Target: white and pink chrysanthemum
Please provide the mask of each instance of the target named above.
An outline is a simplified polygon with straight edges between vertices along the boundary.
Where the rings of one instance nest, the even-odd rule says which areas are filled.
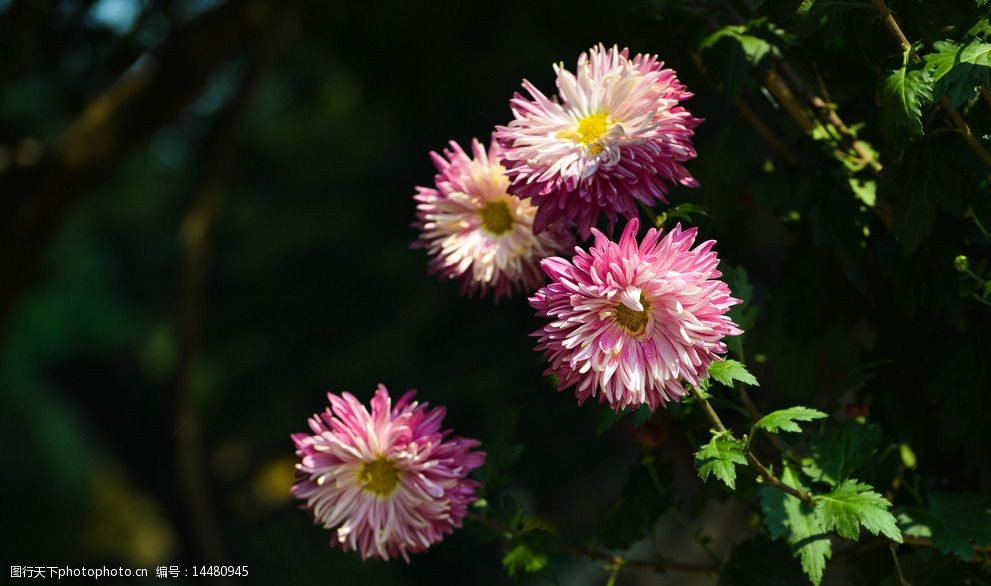
[[[472,142],[473,159],[453,140],[443,156],[435,152],[430,154],[438,170],[435,180],[436,188],[418,187],[415,197],[420,238],[413,246],[427,249],[431,256],[430,273],[445,278],[462,280],[462,293],[486,295],[491,290],[497,302],[519,290],[532,292],[544,282],[538,265],[540,260],[566,249],[573,244],[573,239],[563,230],[548,230],[538,235],[534,233],[533,224],[537,209],[528,198],[520,198],[507,192],[509,181],[500,162],[503,150],[494,142],[487,151],[477,139]]]
[[[638,245],[636,240],[639,221],[631,218],[617,244],[595,229],[595,245],[587,252],[578,247],[572,262],[558,257],[546,259],[540,264],[552,281],[529,300],[538,315],[552,321],[533,334],[539,336],[538,351],[544,351],[551,364],[546,373],[557,375],[559,391],[574,386],[579,404],[596,395],[616,410],[645,403],[652,409],[685,395],[682,380],[694,385],[706,376],[709,364],[727,350],[722,337],[742,333],[726,314],[730,307],[740,302],[719,277],[717,254],[712,250],[715,241],[707,241],[692,249],[697,229],[682,230],[680,224],[661,238],[661,233],[652,227]]]
[[[532,99],[517,93],[510,102],[515,119],[506,126],[497,127],[496,138],[506,149],[503,163],[512,181],[511,192],[532,199],[539,209],[534,226],[538,232],[559,222],[576,222],[582,236],[586,238],[601,212],[613,223],[619,215],[636,217],[638,200],[649,206],[665,200],[669,181],[693,187],[698,184],[682,163],[697,156],[691,142],[693,130],[700,122],[679,104],[692,96],[671,69],[665,69],[656,56],[639,54],[629,59],[628,49],[606,48],[601,44],[580,55],[575,75],[559,64],[554,66],[559,97],[548,98],[526,79],[522,84]]]
[[[483,464],[486,454],[473,449],[480,445],[478,441],[449,436],[450,430],[440,430],[445,410],[412,401],[415,391],[407,391],[393,407],[387,389],[380,384],[371,401],[371,412],[351,394],[327,394],[332,408],[308,420],[313,434],[300,433],[292,435],[301,461],[297,466],[297,480],[292,490],[293,495],[306,501],[316,520],[326,528],[336,530],[336,542],[345,550],[358,550],[363,558],[376,557],[383,559],[400,556],[408,561],[408,554],[423,551],[460,526],[470,504],[476,500],[477,483],[466,478],[469,472]]]

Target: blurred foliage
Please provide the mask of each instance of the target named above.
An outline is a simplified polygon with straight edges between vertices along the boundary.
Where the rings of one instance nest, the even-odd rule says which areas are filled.
[[[721,560],[720,584],[802,583],[793,555],[824,577],[825,583],[898,584],[891,552],[823,537],[829,521],[851,536],[860,528],[758,484],[740,465],[741,451],[706,454],[716,476],[736,486],[740,508],[712,517],[724,487],[695,478],[691,454],[711,439],[694,403],[623,419],[555,393],[527,334],[538,326],[523,298],[498,305],[458,298],[457,287],[426,278],[423,251],[412,251],[413,187],[432,181],[428,151],[482,137],[509,118],[507,101],[524,77],[549,88],[555,62],[571,63],[581,50],[601,41],[659,54],[696,95],[685,106],[705,120],[695,135],[699,158],[687,164],[702,188],[671,190],[671,208],[657,208],[658,223],[691,222],[717,241],[726,280],[746,303],[732,314],[748,333],[729,344],[735,360],[718,379],[727,386],[761,380],[750,392],[764,413],[801,403],[831,415],[829,423],[801,421],[800,462],[772,466],[790,486],[866,494],[866,481],[894,504],[905,535],[932,538],[935,548],[901,546],[895,555],[910,583],[991,583],[975,545],[987,544],[987,495],[991,494],[991,265],[991,177],[939,104],[941,96],[967,121],[978,144],[991,149],[990,30],[987,3],[888,1],[914,49],[899,48],[869,0],[636,1],[604,8],[600,3],[331,2],[298,4],[296,24],[253,91],[210,241],[197,349],[188,373],[193,404],[200,414],[205,479],[231,563],[249,565],[252,583],[324,584],[333,575],[355,584],[506,584],[512,575],[569,584],[634,584],[659,578],[554,552],[548,534],[652,559]],[[2,431],[3,498],[10,564],[149,566],[205,563],[181,492],[175,444],[183,220],[197,201],[213,129],[250,69],[256,38],[219,67],[195,101],[73,195],[30,279],[0,286],[23,290],[0,335],[0,408],[11,416]],[[502,544],[472,530],[451,537],[411,563],[367,563],[328,547],[330,536],[285,497],[293,473],[289,433],[304,430],[306,416],[325,407],[324,392],[349,390],[366,400],[379,381],[396,391],[416,386],[422,400],[448,407],[447,424],[487,446],[487,511],[512,529]],[[222,4],[214,1],[0,0],[0,203],[22,197],[12,177],[46,160],[79,112],[124,74],[138,70],[176,30]],[[684,584],[714,584],[716,575],[670,573]],[[726,425],[745,430],[747,418],[729,410]],[[734,391],[713,386],[714,405]],[[772,445],[755,435],[755,450],[769,454]],[[795,81],[824,103],[810,104]],[[744,520],[764,511],[764,523]]]

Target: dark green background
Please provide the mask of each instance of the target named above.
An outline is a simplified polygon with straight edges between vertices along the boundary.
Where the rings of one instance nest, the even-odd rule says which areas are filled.
[[[516,498],[579,543],[592,538],[601,513],[616,499],[639,450],[628,423],[596,438],[600,406],[577,408],[570,393],[555,394],[529,334],[539,325],[522,297],[500,304],[459,298],[457,285],[429,279],[424,252],[413,249],[414,186],[433,181],[428,151],[488,134],[510,118],[508,100],[524,76],[550,93],[553,61],[572,64],[581,50],[601,41],[659,54],[697,94],[686,106],[705,121],[697,131],[698,160],[688,164],[703,188],[671,190],[671,201],[705,203],[713,214],[699,226],[729,264],[745,266],[754,284],[758,321],[746,342],[751,365],[763,385],[754,396],[765,409],[799,402],[844,417],[843,403],[866,405],[891,442],[911,443],[930,484],[952,489],[987,489],[990,472],[988,308],[961,295],[954,255],[988,256],[987,243],[953,205],[959,200],[987,218],[989,196],[976,181],[964,181],[933,208],[934,234],[911,254],[852,196],[836,163],[754,88],[760,113],[801,161],[786,168],[693,65],[690,53],[705,34],[709,11],[682,12],[658,2],[326,2],[307,4],[253,93],[214,227],[204,292],[199,349],[190,373],[195,404],[202,414],[206,480],[231,564],[248,564],[255,584],[505,584],[500,545],[471,530],[459,532],[410,564],[367,562],[326,546],[331,537],[285,497],[293,462],[289,433],[306,430],[305,418],[325,406],[324,392],[349,390],[365,401],[380,381],[396,394],[417,387],[421,399],[448,407],[447,423],[460,434],[488,441],[518,414],[516,441],[526,447],[510,481]],[[0,430],[5,565],[199,565],[207,562],[194,545],[174,462],[176,327],[181,259],[180,223],[194,199],[210,128],[243,76],[254,39],[218,71],[196,102],[79,193],[31,276],[3,332],[0,359]],[[0,1],[0,149],[13,158],[28,137],[51,150],[73,117],[136,59],[215,2],[49,2]],[[875,75],[893,65],[891,46],[871,11],[850,19],[845,38],[813,35],[794,48],[799,61],[817,63],[849,122],[865,121],[864,135],[878,147]],[[691,472],[690,445],[673,420],[665,447],[684,513],[693,518],[702,485]],[[558,574],[564,584],[605,583],[595,563],[562,559]],[[925,146],[966,168],[970,155],[953,136],[935,134]],[[748,516],[735,508],[730,519],[709,516],[706,530],[719,534]],[[0,171],[0,198],[12,197],[6,178],[19,163]],[[633,573],[627,580],[660,583],[658,575]],[[901,172],[892,157],[886,177]],[[783,12],[793,3],[767,3]]]

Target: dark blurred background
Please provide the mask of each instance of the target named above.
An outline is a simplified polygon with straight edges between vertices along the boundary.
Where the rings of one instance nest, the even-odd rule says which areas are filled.
[[[602,408],[554,392],[528,334],[539,325],[522,297],[500,304],[459,298],[457,285],[428,279],[424,252],[412,249],[413,187],[433,181],[428,151],[488,134],[510,118],[508,100],[524,76],[550,93],[555,61],[572,64],[581,51],[600,41],[660,55],[697,94],[686,106],[707,121],[698,129],[699,160],[688,165],[704,187],[671,191],[672,202],[705,202],[714,215],[698,220],[727,263],[747,267],[762,317],[747,346],[763,385],[756,398],[765,407],[800,401],[843,416],[844,404],[872,414],[894,440],[912,435],[916,453],[952,487],[987,487],[988,405],[987,308],[960,296],[950,259],[966,247],[957,238],[909,257],[836,181],[819,148],[763,99],[762,113],[799,162],[788,170],[692,62],[690,48],[709,31],[664,11],[665,2],[456,2],[68,1],[0,0],[0,409],[7,416],[0,432],[5,564],[146,567],[224,563],[249,566],[253,584],[506,584],[499,543],[462,530],[410,564],[369,562],[328,547],[330,537],[288,498],[295,463],[289,433],[306,430],[306,418],[325,407],[325,392],[348,390],[366,401],[379,381],[396,393],[417,387],[423,400],[448,407],[447,423],[460,434],[489,441],[517,417],[513,440],[526,447],[509,483],[517,500],[579,543],[590,538],[644,445],[664,444],[683,512],[665,515],[655,537],[673,558],[707,560],[689,535],[702,524],[719,552],[755,531],[738,505],[716,502],[700,508],[688,441],[673,431],[645,438],[627,422],[597,438]],[[834,98],[850,100],[852,116],[873,123],[873,86],[835,77]],[[563,584],[601,584],[607,577],[594,562],[564,558],[556,570]],[[620,579],[629,583],[715,583],[715,578],[631,573]],[[947,409],[955,413],[952,426],[934,420]],[[942,400],[950,392],[968,393],[968,402]]]

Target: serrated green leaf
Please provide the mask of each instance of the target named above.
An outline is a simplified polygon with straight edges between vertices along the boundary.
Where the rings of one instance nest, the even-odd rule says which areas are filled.
[[[726,386],[733,387],[733,381],[739,381],[747,385],[754,386],[759,386],[757,380],[746,368],[743,364],[736,360],[727,359],[714,362],[710,365],[708,372],[712,378]]]
[[[841,536],[855,541],[859,539],[861,527],[876,535],[881,534],[896,542],[902,542],[902,536],[894,517],[889,511],[891,503],[868,484],[849,479],[836,486],[831,492],[815,496],[815,509],[822,526],[828,530],[834,530]]]
[[[933,96],[933,77],[929,69],[908,69],[904,66],[882,78],[880,95],[881,99],[880,120],[881,128],[889,142],[893,144],[900,144],[922,136],[924,132],[921,118],[923,106],[932,102]]]
[[[773,487],[763,486],[760,492],[760,498],[765,524],[773,537],[785,539],[792,547],[794,556],[799,558],[803,570],[815,586],[820,584],[827,560],[832,556],[831,545],[827,533],[813,507]],[[790,466],[785,465],[780,478],[783,483],[804,492],[808,491]]]
[[[659,518],[671,505],[671,492],[664,488],[669,484],[666,474],[670,467],[660,467],[653,456],[646,456],[631,468],[628,480],[620,496],[606,511],[601,518],[597,535],[598,541],[608,549],[620,550],[625,549],[645,536]]]
[[[709,442],[695,453],[695,458],[700,478],[707,480],[710,475],[714,475],[731,489],[735,489],[736,474],[735,465],[744,465],[748,462],[744,450],[746,445],[743,441],[734,439],[726,432],[718,432],[713,434]]]
[[[986,41],[990,35],[991,37],[991,20],[989,20],[989,14],[978,19],[976,23],[967,31],[966,36],[979,38]],[[987,3],[991,3],[991,0],[977,0]]]
[[[827,417],[827,414],[815,409],[800,406],[796,406],[782,410],[775,411],[766,415],[754,424],[755,427],[760,428],[773,433],[780,431],[793,432],[800,432],[802,428],[795,422],[800,421],[810,421]]]
[[[991,44],[973,38],[968,42],[961,44],[950,41],[940,41],[933,44],[934,52],[925,56],[926,66],[931,73],[935,83],[934,90],[936,97],[946,95],[952,107],[957,108],[975,96],[978,87],[991,87]]]
[[[898,517],[906,534],[921,537],[932,537],[934,548],[943,553],[956,555],[967,561],[972,560],[975,554],[974,545],[991,546],[991,497],[970,493],[963,494],[935,493],[930,496],[927,507],[912,507]]]
[[[878,449],[880,442],[880,430],[876,425],[862,424],[852,421],[848,421],[827,435],[818,435],[811,438],[810,444],[811,458],[802,459],[802,471],[815,481],[836,485],[851,477],[851,474],[870,461]]]

